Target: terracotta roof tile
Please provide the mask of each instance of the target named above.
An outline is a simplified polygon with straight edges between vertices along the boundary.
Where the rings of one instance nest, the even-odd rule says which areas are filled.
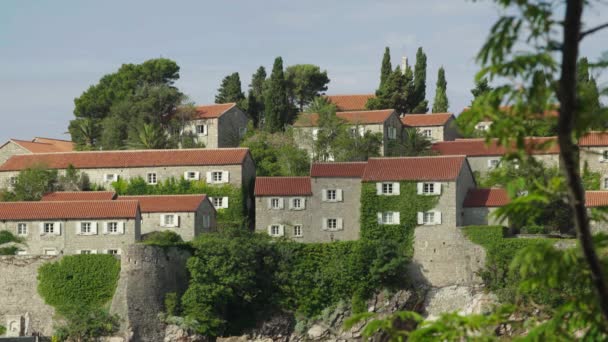
[[[585,201],[586,207],[608,207],[608,191],[585,191]]]
[[[30,155],[16,155],[11,157],[0,167],[0,171],[16,171],[37,165],[44,165],[51,169],[64,169],[71,165],[78,169],[107,168],[122,168],[145,167],[172,166],[232,165],[241,164],[250,151],[245,148],[224,148],[220,149],[199,149],[165,150],[114,151],[102,151],[38,154]]]
[[[161,195],[139,196],[120,196],[116,199],[119,201],[138,201],[140,206],[141,213],[177,212],[196,212],[202,202],[208,199],[206,195],[200,194],[202,195]]]
[[[465,156],[430,156],[428,157],[410,157],[388,158],[369,158],[363,177],[363,181],[390,181],[413,180],[455,180],[458,176],[466,160]]]
[[[313,163],[310,174],[311,174],[311,177],[332,177],[349,178],[362,178],[367,162],[334,162],[332,163]]]
[[[47,194],[42,197],[41,201],[87,201],[114,200],[116,197],[116,193],[109,191],[75,191],[71,192],[54,192]]]
[[[494,140],[488,144],[484,139],[457,139],[454,141],[447,141],[434,143],[431,149],[438,152],[442,155],[455,155],[478,156],[501,156],[512,150],[503,146],[498,146]],[[554,137],[535,137],[533,138],[528,138],[527,144],[529,145],[528,154],[559,154],[559,147]],[[555,141],[554,144],[548,145],[546,149],[540,149],[538,145],[549,142],[550,141]]]
[[[257,177],[255,183],[255,196],[312,196],[311,181],[310,177]]]
[[[594,146],[608,146],[608,132],[589,132],[589,133],[583,136],[579,139],[579,146],[589,147]]]
[[[64,152],[68,152],[73,151],[73,144],[64,142],[58,143],[39,142],[33,141],[28,141],[16,139],[11,139],[12,142],[16,144],[33,153],[45,153]]]
[[[498,207],[503,206],[511,202],[506,190],[501,188],[480,188],[478,189],[470,189],[467,194],[465,200],[463,204],[464,207]]]
[[[196,112],[195,119],[201,119],[218,118],[226,112],[236,106],[236,103],[226,103],[224,104],[220,104],[202,105],[196,107]]]
[[[407,114],[401,118],[402,123],[407,126],[413,127],[434,126],[443,126],[453,117],[453,113],[436,113],[432,114]]]
[[[62,151],[63,152],[69,152],[74,150],[74,148],[75,144],[71,141],[66,140],[49,138],[40,137],[36,137],[31,141],[33,142],[50,144],[56,146],[56,148]]]
[[[375,94],[359,94],[357,95],[327,95],[326,98],[331,102],[336,105],[338,111],[350,111],[365,110],[367,101],[371,98],[375,98]]]
[[[344,120],[348,123],[355,124],[380,124],[385,122],[394,112],[391,108],[386,110],[363,111],[341,112],[337,112],[336,116]],[[299,115],[297,120],[293,125],[297,127],[313,127],[318,126],[319,115],[315,113],[307,114],[303,113]]]
[[[48,202],[4,202],[0,203],[0,220],[63,220],[88,219],[135,218],[139,205],[137,201],[50,201]]]

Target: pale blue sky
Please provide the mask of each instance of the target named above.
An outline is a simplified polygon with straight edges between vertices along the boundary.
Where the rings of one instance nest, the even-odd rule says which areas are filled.
[[[97,1],[39,1],[3,0],[0,5],[0,142],[10,138],[28,139],[35,136],[70,138],[65,134],[69,120],[73,118],[73,100],[105,74],[115,71],[123,63],[137,63],[160,56],[174,59],[182,67],[178,87],[198,104],[211,103],[222,78],[229,73],[239,71],[245,91],[252,73],[262,64],[270,69],[275,56],[282,56],[285,64],[314,63],[327,70],[330,77],[329,94],[373,92],[377,87],[380,62],[384,47],[390,46],[394,65],[406,54],[413,63],[417,47],[423,46],[428,58],[427,98],[432,104],[437,70],[442,64],[446,70],[451,111],[458,112],[470,102],[473,76],[477,70],[474,58],[497,14],[490,1],[474,2],[463,0],[403,0],[399,1],[329,0],[288,1],[284,0],[160,1],[156,0],[124,1],[111,0]],[[582,49],[584,55],[595,58],[608,49],[608,30],[584,42]],[[589,25],[601,21],[600,9],[586,14]]]

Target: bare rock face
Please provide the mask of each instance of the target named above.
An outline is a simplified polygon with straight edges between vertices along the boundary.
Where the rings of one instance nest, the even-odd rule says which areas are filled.
[[[465,315],[472,314],[480,314],[488,312],[499,301],[494,294],[486,293],[482,287],[454,285],[440,288],[434,288],[429,291],[425,301],[425,310],[428,319],[436,319],[440,314],[448,312],[458,312]]]
[[[196,334],[192,334],[176,325],[167,325],[165,328],[165,333],[164,342],[210,342],[211,340],[210,338],[201,336]]]

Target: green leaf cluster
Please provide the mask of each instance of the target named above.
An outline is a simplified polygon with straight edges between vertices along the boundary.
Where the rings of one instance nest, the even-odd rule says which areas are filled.
[[[294,139],[291,131],[283,132],[271,133],[255,130],[250,132],[240,146],[249,148],[251,154],[256,166],[256,176],[304,176],[308,174],[310,167],[310,160],[308,152],[298,147]]]
[[[6,230],[0,230],[0,255],[15,255],[19,249],[17,246],[18,244],[22,244],[25,242],[23,238],[16,236],[11,232]],[[2,246],[8,244],[10,246]]]
[[[190,194],[205,194],[210,197],[228,197],[230,206],[226,209],[217,209],[217,220],[218,228],[223,228],[229,226],[235,226],[240,227],[244,225],[246,216],[245,197],[248,193],[246,189],[241,189],[231,184],[225,184],[220,186],[207,184],[204,180],[196,181],[185,180],[182,176],[178,179],[172,177],[164,180],[155,185],[148,184],[142,177],[138,177],[128,180],[120,179],[111,185],[118,195],[167,195]]]
[[[362,184],[361,197],[361,210],[360,223],[361,229],[360,238],[370,240],[377,240],[396,241],[401,243],[405,243],[405,249],[406,255],[411,256],[413,252],[412,246],[414,229],[417,225],[417,213],[427,211],[433,209],[439,200],[439,196],[434,196],[418,195],[416,182],[402,181],[400,184],[400,194],[393,196],[382,196],[376,194],[376,182],[365,182]],[[386,225],[378,223],[377,212],[395,211],[400,213],[400,225]]]
[[[48,169],[45,165],[39,164],[20,171],[16,178],[16,181],[11,190],[4,190],[0,197],[2,201],[39,201],[44,194],[54,191],[68,191],[91,190],[91,185],[88,176],[84,173],[77,170],[70,164],[66,170],[64,175],[59,175],[57,170]]]

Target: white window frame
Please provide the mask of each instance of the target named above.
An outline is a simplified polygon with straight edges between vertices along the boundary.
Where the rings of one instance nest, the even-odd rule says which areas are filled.
[[[422,129],[421,131],[421,135],[427,138],[431,139],[432,137],[432,130],[430,129]]]
[[[396,140],[397,138],[397,128],[390,126],[388,128],[388,139],[392,140]]]
[[[423,224],[426,225],[430,225],[435,224],[435,212],[431,211],[429,211],[423,213]]]
[[[211,197],[211,202],[215,209],[227,209],[229,205],[229,198],[227,197]]]
[[[17,183],[17,178],[16,176],[12,176],[10,177],[9,178],[9,186],[14,187]]]
[[[152,185],[156,185],[158,182],[158,176],[156,172],[148,172],[146,176],[146,180],[147,184]]]
[[[58,252],[56,248],[43,248],[43,255],[50,255],[54,256],[58,255]]]
[[[417,215],[418,216],[417,220],[417,224],[423,226],[438,225],[442,224],[442,214],[440,211],[436,210],[428,210],[430,211],[422,212],[418,212]]]
[[[166,227],[176,227],[178,226],[179,218],[177,214],[176,214],[170,213],[172,214],[165,214],[161,215],[161,226]]]
[[[55,234],[55,223],[53,222],[44,222],[43,225],[44,225],[44,229],[43,233],[46,234]]]
[[[197,171],[187,171],[185,172],[184,173],[184,179],[189,181],[193,181],[201,179],[200,178],[200,173]]]
[[[92,232],[92,222],[86,221],[88,222],[80,222],[80,234],[83,235],[90,235]],[[87,228],[89,229],[84,229]]]
[[[493,170],[491,169],[496,169],[500,164],[500,159],[494,158],[488,160],[488,169]]]
[[[119,175],[115,173],[106,173],[108,174],[104,174],[104,182],[106,183],[110,183],[118,181],[119,177]]]
[[[18,249],[16,253],[16,255],[28,255],[28,254],[27,250],[23,249]]]
[[[435,185],[435,183],[429,182],[424,182],[423,185],[423,194],[426,195],[431,195],[435,193],[434,187]]]
[[[382,224],[394,224],[394,213],[392,212],[382,212]]]
[[[281,209],[281,204],[280,206],[281,199],[277,197],[270,199],[270,205],[271,209]]]
[[[28,234],[28,227],[27,223],[17,223],[17,235],[20,236],[27,236]]]
[[[337,218],[328,218],[326,219],[327,225],[327,229],[332,230],[336,230],[338,226],[337,221],[338,221]]]
[[[113,248],[115,249],[110,249],[106,250],[104,254],[115,255],[120,255],[121,253],[120,254],[120,249],[119,249]]]
[[[382,194],[385,195],[391,195],[395,192],[394,191],[393,183],[382,183]]]
[[[118,229],[119,222],[115,221],[109,221],[111,222],[106,222],[106,225],[108,234],[119,234],[119,227]]]
[[[304,210],[306,207],[305,198],[299,197],[295,197],[290,199],[290,209],[293,210]]]
[[[280,224],[270,224],[268,228],[268,234],[272,237],[279,237],[284,236],[284,226]]]
[[[208,125],[206,124],[196,124],[195,126],[195,130],[197,135],[206,136],[208,135]],[[203,129],[201,130],[199,130],[199,127]]]
[[[302,226],[301,224],[297,224],[293,226],[293,235],[295,238],[299,238],[303,237],[303,231]]]

